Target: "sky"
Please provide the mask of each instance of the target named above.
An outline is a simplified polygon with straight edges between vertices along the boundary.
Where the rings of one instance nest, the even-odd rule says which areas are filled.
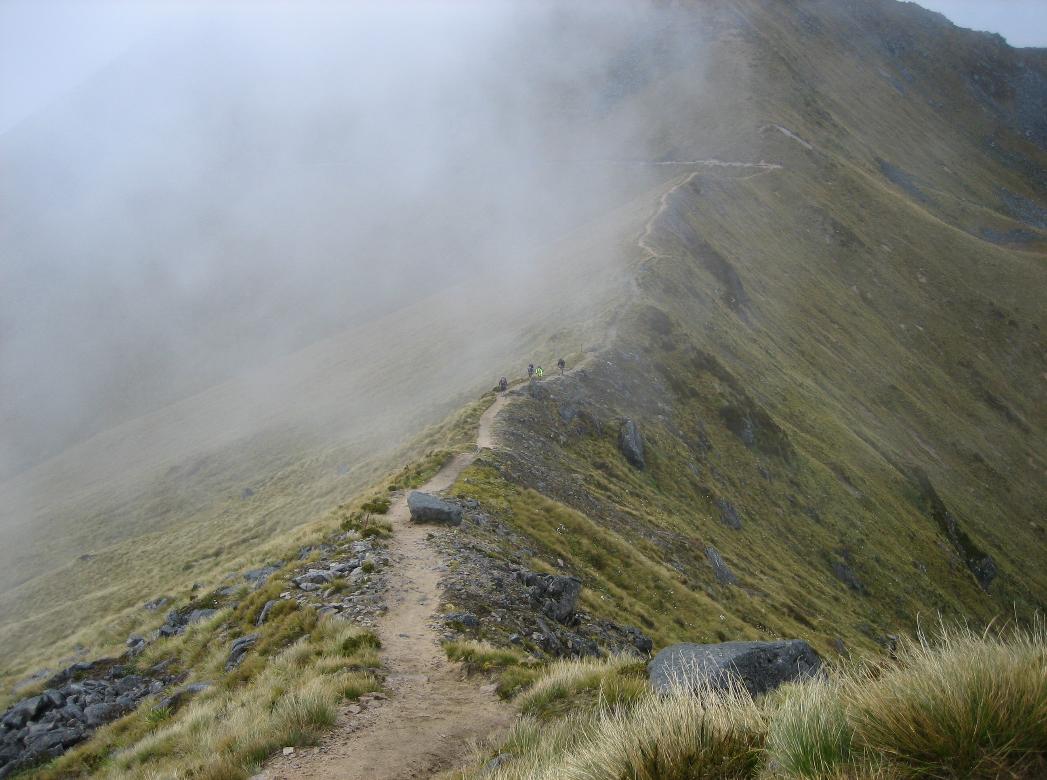
[[[1021,47],[1032,46],[1047,47],[1047,0],[919,0],[918,4],[944,14],[959,26],[977,30],[1001,33],[1011,45]]]
[[[179,23],[198,3],[193,0],[138,0],[0,0],[0,134],[74,87],[157,28]],[[1002,33],[1014,46],[1047,46],[1047,0],[920,0],[921,5],[943,13],[961,26]]]

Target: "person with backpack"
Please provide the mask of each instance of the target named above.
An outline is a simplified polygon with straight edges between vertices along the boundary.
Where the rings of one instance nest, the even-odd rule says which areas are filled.
[[[504,393],[508,388],[508,379],[504,376],[500,378],[498,386],[499,387],[499,391]]]
[[[557,365],[560,371],[560,375],[563,376],[565,371],[566,363],[564,359],[561,357],[558,361]]]
[[[535,372],[535,367],[533,363],[528,365],[528,377],[530,378],[534,376]]]

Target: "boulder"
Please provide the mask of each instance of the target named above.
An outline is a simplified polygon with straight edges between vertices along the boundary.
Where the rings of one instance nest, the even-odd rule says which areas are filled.
[[[469,612],[456,612],[448,613],[442,617],[445,622],[450,624],[457,623],[466,628],[478,628],[480,624],[478,617],[474,614]]]
[[[212,684],[205,682],[200,682],[187,685],[171,694],[160,702],[160,707],[173,712],[179,708],[187,699],[210,688]]]
[[[126,641],[127,653],[130,657],[135,657],[143,652],[148,644],[146,639],[139,635],[132,634]]]
[[[226,672],[239,665],[247,651],[256,644],[259,638],[259,634],[250,634],[239,638],[233,642],[230,652],[225,665]]]
[[[42,696],[34,696],[16,703],[6,712],[0,722],[9,729],[18,729],[22,727],[28,722],[34,719],[51,704]]]
[[[631,419],[625,419],[622,424],[619,436],[619,447],[623,455],[630,464],[639,469],[645,468],[644,445],[638,427]]]
[[[649,655],[653,648],[653,641],[637,628],[630,626],[626,626],[621,629],[632,646],[638,651],[644,655]]]
[[[87,724],[92,727],[97,727],[116,719],[121,713],[121,709],[116,703],[103,702],[101,703],[91,704],[84,708],[84,715]]]
[[[662,649],[648,665],[648,673],[652,686],[660,693],[667,693],[679,687],[695,690],[707,685],[716,691],[726,689],[733,681],[746,689],[753,696],[764,694],[787,682],[810,678],[816,675],[821,667],[821,659],[803,639],[767,642],[731,642],[719,644],[678,644]]]
[[[272,609],[276,604],[280,603],[280,599],[274,599],[266,602],[259,614],[256,622],[256,626],[261,626],[266,622]]]
[[[440,523],[454,525],[459,525],[462,520],[463,512],[459,506],[429,494],[415,491],[408,496],[408,505],[412,522],[425,523]]]
[[[526,572],[521,577],[523,583],[529,587],[529,593],[533,602],[539,605],[545,615],[563,624],[569,624],[574,621],[575,607],[582,588],[582,582],[576,577],[538,574],[533,572]]]
[[[295,578],[294,581],[299,584],[305,582],[322,585],[331,582],[335,578],[335,574],[327,570],[309,569],[306,573]]]
[[[121,678],[116,681],[115,686],[116,690],[120,693],[128,693],[132,692],[137,688],[143,687],[146,684],[144,678],[135,674],[131,674]]]
[[[247,571],[243,574],[243,578],[253,586],[256,590],[261,588],[280,568],[280,564],[272,564],[264,567]]]
[[[26,758],[34,758],[40,756],[56,756],[63,750],[82,740],[85,734],[82,728],[58,728],[26,740]]]
[[[195,609],[190,612],[185,621],[188,626],[196,623],[205,621],[209,619],[218,612],[216,609]]]

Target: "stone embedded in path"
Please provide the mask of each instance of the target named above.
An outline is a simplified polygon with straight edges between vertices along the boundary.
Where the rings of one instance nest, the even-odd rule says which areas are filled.
[[[423,523],[438,523],[456,525],[461,524],[463,513],[461,507],[432,495],[414,490],[408,497],[408,505],[412,522]]]
[[[733,680],[755,696],[768,692],[787,682],[811,678],[821,669],[821,658],[803,639],[767,642],[731,642],[719,644],[678,644],[662,649],[648,665],[648,673],[652,686],[660,693],[668,693],[678,688],[697,690],[705,686],[718,690],[726,690]]]

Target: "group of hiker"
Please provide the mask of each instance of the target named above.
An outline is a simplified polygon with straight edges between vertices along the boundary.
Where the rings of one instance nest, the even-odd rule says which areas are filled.
[[[536,367],[533,363],[528,365],[527,372],[529,379],[540,379],[544,377],[544,369],[540,366]],[[556,362],[561,376],[563,376],[566,368],[566,362],[562,357]],[[499,390],[503,392],[507,390],[509,385],[507,378],[503,376],[499,381]]]

